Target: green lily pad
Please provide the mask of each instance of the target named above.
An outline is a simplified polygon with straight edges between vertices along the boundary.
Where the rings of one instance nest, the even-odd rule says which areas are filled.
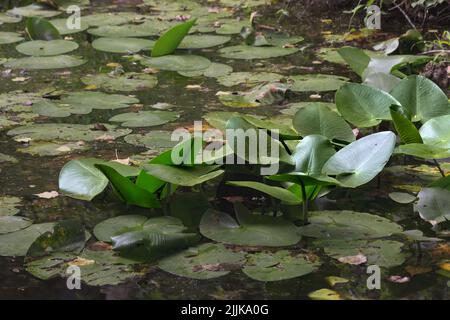
[[[346,64],[345,60],[341,57],[336,48],[322,48],[317,52],[317,56],[323,60],[333,63],[346,65],[344,64]]]
[[[207,69],[211,63],[207,58],[201,56],[195,55],[168,55],[160,57],[150,58],[146,57],[139,62],[145,66],[169,71],[179,71],[183,72],[203,70]]]
[[[236,46],[226,47],[219,50],[220,56],[231,59],[243,59],[247,60],[254,59],[265,59],[285,56],[293,54],[298,52],[297,48],[268,47],[258,47],[243,45],[238,45]]]
[[[275,252],[261,252],[247,255],[247,262],[243,269],[244,273],[251,278],[260,281],[277,281],[295,278],[306,275],[315,271],[320,265],[320,261],[310,261],[306,255],[300,254],[296,254],[287,250],[282,250]]]
[[[65,272],[69,266],[78,266],[82,275],[81,279],[84,284],[91,286],[95,286],[116,285],[141,275],[141,273],[135,272],[132,265],[137,262],[116,256],[112,250],[104,251],[94,251],[85,249],[79,256],[66,253],[54,253],[49,256],[29,262],[26,266],[27,271],[39,279],[45,280],[59,276],[64,278],[69,275]]]
[[[108,12],[104,13],[96,13],[88,15],[83,15],[82,19],[84,23],[91,27],[110,26],[116,25],[120,25],[135,21],[140,21],[145,18],[145,16],[139,15],[133,12]]]
[[[14,232],[25,228],[31,225],[32,221],[26,218],[22,217],[7,215],[5,216],[1,216],[0,219],[0,235],[3,234]]]
[[[165,258],[159,261],[158,267],[167,272],[178,276],[203,280],[216,278],[226,275],[232,270],[239,269],[244,260],[244,254],[228,250],[221,244],[206,243],[193,248],[188,249]]]
[[[6,154],[0,153],[0,163],[8,162],[11,163],[18,163],[18,160],[14,157]]]
[[[418,211],[422,219],[429,221],[436,222],[442,222],[450,219],[450,190],[442,188],[436,187],[432,187],[430,188],[422,188],[418,195],[419,200],[415,206],[415,210]]]
[[[60,35],[69,35],[74,34],[85,31],[88,27],[88,26],[84,21],[84,19],[81,19],[80,24],[80,28],[70,29],[67,27],[67,23],[68,19],[64,18],[59,18],[57,19],[53,19],[49,21],[58,31]]]
[[[40,17],[47,18],[56,16],[62,13],[62,11],[52,10],[48,9],[47,10],[45,6],[38,4],[30,4],[30,5],[19,7],[15,7],[12,9],[7,11],[7,14],[9,14],[13,16],[36,17]]]
[[[85,59],[79,57],[67,55],[56,55],[58,56],[42,57],[27,57],[23,58],[13,59],[9,61],[4,64],[7,68],[18,69],[38,70],[41,69],[53,69],[70,68],[79,66],[87,62]]]
[[[93,41],[92,44],[93,48],[100,51],[114,53],[136,53],[143,50],[149,50],[154,46],[154,41],[145,39],[135,38],[112,38],[102,37],[104,38],[99,38]]]
[[[155,87],[157,84],[157,77],[153,75],[148,74],[144,74],[132,72],[128,72],[120,75],[104,74],[88,75],[81,78],[82,82],[87,85],[93,85],[99,88],[104,89],[108,91],[122,91],[126,92],[133,91],[149,89]]]
[[[49,41],[39,40],[29,41],[19,44],[16,48],[16,50],[23,54],[33,56],[52,56],[59,55],[70,52],[75,50],[79,47],[77,43],[72,41],[60,40],[53,40]]]
[[[0,256],[25,256],[29,248],[32,244],[40,235],[53,229],[54,223],[44,223],[40,224],[34,224],[24,229],[14,232],[0,235]]]
[[[443,148],[433,145],[424,144],[420,143],[409,143],[411,144],[400,145],[395,149],[395,153],[400,154],[405,154],[420,158],[427,159],[442,159],[450,157],[450,150],[447,148]]]
[[[134,24],[116,25],[107,25],[101,26],[97,28],[91,28],[87,32],[95,36],[101,37],[112,38],[127,38],[144,37],[155,36],[159,34],[163,29],[154,23],[144,23],[139,25]]]
[[[78,92],[73,92],[66,95],[62,96],[61,100],[45,100],[33,104],[32,108],[33,112],[44,116],[53,117],[67,117],[73,114],[89,114],[94,109],[107,110],[111,109],[112,110],[129,107],[131,104],[140,102],[136,98],[118,94],[109,94],[101,92],[87,92],[82,91]]]
[[[279,83],[271,83],[267,84],[263,84],[252,89],[248,91],[227,92],[221,91],[217,93],[217,95],[221,103],[229,107],[243,108],[244,107],[256,107],[261,106],[272,105],[284,101],[289,90],[287,86],[283,84]]]
[[[143,127],[156,126],[164,124],[175,120],[179,118],[179,115],[174,112],[168,111],[154,110],[156,111],[144,111],[134,112],[119,114],[109,119],[110,122],[121,122],[121,125],[127,127]]]
[[[227,75],[219,77],[217,80],[219,84],[229,87],[238,85],[242,84],[249,87],[263,83],[270,82],[275,82],[279,81],[284,77],[281,75],[276,73],[266,72],[234,72]]]
[[[307,92],[311,91],[315,92],[330,91],[334,91],[338,89],[350,79],[342,76],[329,75],[321,74],[308,74],[304,75],[298,75],[290,76],[289,80],[293,82],[290,86],[291,91],[303,92]]]
[[[188,77],[197,77],[202,76],[214,78],[222,77],[223,76],[229,74],[234,70],[231,66],[225,64],[212,62],[209,66],[209,67],[203,70],[193,71],[179,71],[178,73],[183,76]]]
[[[258,215],[250,213],[246,208],[240,205],[236,212],[238,222],[226,213],[211,210],[206,211],[200,223],[200,231],[203,236],[218,242],[229,244],[251,246],[287,246],[296,244],[301,237],[296,227],[290,222],[282,218]]]
[[[402,204],[406,204],[414,202],[417,198],[417,197],[408,193],[400,192],[392,192],[390,193],[389,194],[389,198],[398,203]]]
[[[297,112],[299,110],[303,108],[311,106],[311,108],[316,107],[327,107],[332,110],[337,112],[336,106],[334,103],[324,102],[296,102],[298,103],[293,103],[286,106],[288,107],[279,111],[282,113],[290,116],[294,116]]]
[[[23,20],[21,16],[15,16],[10,14],[4,13],[0,13],[0,25],[4,23],[17,23]]]
[[[238,116],[240,116],[240,113],[236,112],[220,111],[212,111],[214,112],[209,112],[204,115],[203,118],[207,121],[209,125],[222,131],[225,131],[226,127],[226,125],[229,119]]]
[[[220,28],[216,28],[216,33],[219,34],[224,35],[239,34],[241,31],[243,27],[250,27],[250,22],[246,20],[243,20],[239,21],[235,19],[228,19],[226,20],[221,22]]]
[[[182,233],[185,229],[181,221],[176,218],[168,216],[153,218],[137,215],[123,215],[105,220],[96,225],[93,232],[98,240],[106,242],[111,242],[113,237],[130,232],[135,231],[157,232],[165,234],[174,233]]]
[[[178,49],[202,49],[209,48],[221,45],[226,43],[230,41],[232,37],[226,36],[214,35],[210,35],[204,34],[206,35],[188,35],[184,37],[184,38],[178,47]]]
[[[335,291],[325,288],[324,288],[312,292],[308,294],[308,297],[313,300],[331,300],[329,301],[336,300],[342,300],[342,297]]]
[[[321,239],[342,239],[346,240],[367,239],[379,238],[402,232],[402,227],[386,218],[371,214],[344,210],[345,211],[323,211],[311,212],[310,217],[310,224],[299,228],[301,235]]]
[[[17,197],[7,196],[3,196],[1,197],[0,198],[0,217],[7,216],[12,216],[18,213],[19,213],[20,209],[16,208],[22,205],[21,204],[22,200],[21,199]]]
[[[172,132],[168,131],[162,131],[156,130],[145,134],[129,134],[124,138],[125,142],[136,146],[145,147],[152,150],[164,151],[169,149],[175,146],[179,141],[172,141],[171,138]]]
[[[9,44],[19,42],[25,39],[19,34],[14,32],[0,32],[0,44]]]
[[[83,143],[75,142],[63,143],[65,142],[31,142],[28,146],[17,149],[18,152],[25,153],[36,156],[57,156],[71,153],[79,151],[84,151],[89,149],[89,146]]]
[[[446,149],[450,152],[450,115],[445,115],[443,116],[436,117],[424,123],[420,130],[419,130],[421,138],[423,139],[424,144],[429,145],[435,147]],[[450,104],[449,109],[450,111]]]
[[[94,126],[90,125],[72,124],[48,123],[41,123],[37,124],[31,124],[15,128],[7,132],[8,135],[13,136],[16,141],[25,138],[29,138],[33,141],[51,141],[55,140],[74,141],[114,140],[119,137],[126,135],[132,131],[128,129],[116,129],[116,126],[105,124],[106,131],[99,130],[95,130]]]
[[[324,239],[320,240],[315,240],[312,245],[317,248],[324,248],[325,254],[333,258],[338,259],[342,257],[354,256],[360,254],[364,255],[367,259],[367,265],[377,265],[381,267],[389,268],[401,265],[405,262],[406,254],[402,252],[403,243],[390,240],[377,240],[373,241],[361,240],[355,240],[351,241],[339,239],[329,240]]]

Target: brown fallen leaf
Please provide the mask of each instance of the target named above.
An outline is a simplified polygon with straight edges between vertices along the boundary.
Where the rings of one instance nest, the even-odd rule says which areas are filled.
[[[44,192],[36,194],[33,194],[36,196],[43,199],[50,199],[55,198],[59,196],[59,193],[56,191],[51,191],[49,192]]]
[[[80,257],[77,257],[77,258],[69,262],[68,263],[69,266],[84,266],[91,265],[95,263],[95,260],[91,260]]]
[[[95,242],[89,245],[88,248],[93,251],[107,251],[112,250],[112,245],[109,244],[105,242],[99,241],[97,242]]]
[[[198,90],[202,88],[200,85],[186,85],[186,86],[185,88],[189,90]]]
[[[439,268],[443,269],[441,270],[449,271],[450,273],[450,261],[446,261],[448,262],[445,262],[439,265]]]
[[[107,131],[109,130],[105,127],[106,126],[100,123],[96,123],[96,125],[95,123],[92,129],[91,127],[91,130],[96,131]]]
[[[30,79],[30,77],[16,77],[11,80],[14,82],[24,82]]]
[[[352,265],[359,265],[367,262],[367,257],[361,254],[359,254],[354,256],[349,256],[341,257],[337,260],[340,261],[340,262]]]
[[[104,134],[94,139],[97,141],[111,141],[115,140],[115,137],[107,134]]]

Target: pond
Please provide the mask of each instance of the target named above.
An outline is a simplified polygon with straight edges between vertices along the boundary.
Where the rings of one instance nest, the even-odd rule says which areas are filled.
[[[30,44],[25,30],[26,17],[17,22],[0,12],[0,217],[18,217],[13,223],[0,220],[0,298],[81,299],[300,299],[336,297],[343,299],[448,299],[450,246],[447,240],[449,207],[441,207],[444,222],[438,224],[419,215],[415,195],[442,175],[433,161],[405,155],[393,156],[379,176],[358,188],[335,188],[310,203],[310,226],[291,245],[263,247],[230,242],[230,235],[215,225],[203,225],[201,244],[192,254],[209,261],[197,266],[185,256],[171,256],[161,261],[138,263],[113,255],[110,245],[101,239],[99,223],[118,216],[156,217],[155,211],[120,202],[109,188],[90,202],[67,196],[58,183],[61,170],[70,160],[84,158],[115,160],[136,167],[175,145],[168,140],[171,132],[180,127],[192,130],[195,121],[203,120],[203,129],[223,127],[230,116],[247,115],[280,123],[283,129],[299,109],[325,108],[333,114],[336,90],[347,82],[361,83],[360,77],[335,50],[344,46],[371,49],[374,44],[402,35],[411,27],[398,20],[383,27],[383,32],[373,33],[365,29],[348,32],[350,15],[333,12],[306,12],[299,17],[281,15],[279,6],[266,5],[263,1],[244,1],[248,7],[236,4],[241,1],[97,1],[91,2],[80,0],[72,2],[81,7],[81,29],[67,30],[64,26],[66,4],[58,9],[30,7],[15,12],[28,16],[41,16],[53,22],[65,41],[53,47],[40,43]],[[27,246],[20,255],[17,247],[31,236],[17,234],[37,224],[79,220],[88,234],[83,253],[79,247],[72,252],[51,252],[51,246],[45,247],[53,262],[70,261],[79,266],[105,260],[101,269],[85,270],[80,290],[68,290],[65,270],[39,264]],[[184,215],[201,216],[206,209],[202,202],[206,196],[214,208],[231,214],[242,200],[247,208],[259,213],[272,210],[270,200],[263,193],[247,188],[236,188],[222,183],[220,178],[199,187],[180,187],[167,204]],[[175,52],[179,59],[148,58],[159,34],[196,16],[197,22]],[[249,18],[255,12],[256,40],[274,42],[269,46],[242,45],[245,28],[255,38]],[[381,289],[368,289],[368,265],[381,265]],[[344,117],[366,137],[379,123],[369,125]],[[205,278],[174,275],[195,273],[195,268],[204,268]],[[437,160],[444,174],[450,170],[447,156]],[[201,257],[199,249],[218,250],[212,258]],[[246,253],[250,262],[243,268],[238,266]],[[358,232],[372,235],[365,238],[351,237]],[[49,50],[49,56],[41,57],[35,51]],[[278,230],[268,228],[272,242]],[[338,235],[343,242],[325,243]],[[42,233],[53,229],[38,230],[30,244]],[[287,91],[283,90],[285,83],[295,85]],[[358,15],[353,23],[363,27]],[[433,27],[435,35],[445,30]],[[286,226],[285,243],[290,232]],[[267,90],[264,85],[277,83]]]

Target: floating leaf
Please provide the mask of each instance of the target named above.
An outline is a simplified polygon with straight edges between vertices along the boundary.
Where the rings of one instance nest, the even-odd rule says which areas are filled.
[[[234,252],[227,249],[221,244],[206,243],[193,248],[188,249],[160,260],[158,265],[160,269],[175,275],[195,279],[211,279],[226,275],[232,270],[237,269],[243,264],[244,256],[242,253]]]
[[[28,219],[23,217],[14,216],[10,215],[6,215],[4,216],[0,216],[0,235],[3,234],[14,232],[25,228],[31,225],[32,223],[33,222]]]
[[[418,195],[419,200],[415,206],[415,210],[419,212],[422,219],[433,222],[440,222],[445,221],[450,219],[450,190],[445,189],[437,187],[432,187],[430,188],[422,188]]]
[[[45,5],[37,4],[30,4],[30,5],[19,7],[15,7],[12,9],[7,11],[7,14],[9,14],[13,16],[34,17],[40,17],[47,18],[56,16],[62,13],[62,11],[52,10],[46,9]]]
[[[233,70],[231,66],[225,64],[212,62],[209,66],[209,67],[203,70],[193,71],[179,71],[178,73],[183,76],[188,77],[197,77],[202,76],[216,78],[224,76],[230,74]]]
[[[169,55],[153,58],[145,58],[139,61],[145,66],[169,71],[189,72],[192,71],[205,70],[210,66],[211,62],[206,58],[201,56],[195,55]]]
[[[21,210],[16,207],[21,206],[21,199],[17,197],[11,196],[0,196],[0,217],[5,216],[12,216],[16,214]]]
[[[88,31],[89,34],[99,37],[114,38],[127,38],[146,37],[158,35],[160,33],[161,29],[157,24],[149,22],[145,22],[141,24],[134,24],[112,25],[107,25],[101,26],[97,28],[90,28]],[[160,21],[161,27],[165,27]]]
[[[152,150],[164,151],[173,147],[179,142],[177,141],[172,141],[171,136],[172,132],[159,130],[155,130],[149,132],[145,134],[132,134],[128,135],[123,139],[128,143],[137,146],[145,147]]]
[[[80,28],[73,28],[69,29],[67,25],[69,19],[65,18],[59,18],[57,19],[53,19],[49,21],[52,25],[56,28],[60,35],[68,35],[77,33],[85,31],[88,27],[88,26],[82,18],[80,21]]]
[[[234,72],[227,75],[222,76],[217,79],[218,83],[222,85],[227,87],[236,86],[242,84],[249,87],[263,83],[268,82],[274,82],[279,81],[284,77],[281,75],[276,73],[266,72]]]
[[[67,55],[56,55],[58,56],[42,57],[29,57],[14,59],[12,59],[4,64],[7,68],[18,69],[36,70],[43,69],[56,69],[77,67],[87,62],[86,60],[79,57]]]
[[[212,210],[206,211],[200,223],[200,231],[202,235],[215,241],[227,244],[250,246],[287,246],[297,244],[301,237],[295,226],[290,222],[282,218],[252,214],[243,205],[235,204],[236,216],[239,223],[226,213]]]
[[[40,235],[53,229],[54,223],[44,223],[40,224],[34,224],[24,229],[14,232],[0,235],[0,256],[25,256],[29,248],[32,244]]]
[[[308,294],[308,297],[313,300],[342,300],[342,297],[335,291],[329,289],[323,288],[325,289],[320,289],[315,291]]]
[[[213,35],[204,34],[200,35],[186,35],[177,48],[182,49],[202,49],[209,48],[221,45],[230,41],[231,37],[227,36]]]
[[[106,90],[107,91],[124,91],[128,92],[131,91],[144,90],[152,88],[157,85],[157,77],[153,75],[130,72],[119,75],[105,74],[88,75],[81,78],[82,82],[87,85],[92,85]]]
[[[179,118],[179,115],[174,112],[168,111],[163,111],[157,110],[155,111],[143,111],[119,114],[109,119],[110,122],[121,122],[121,125],[127,127],[143,127],[156,126],[164,124],[175,120]]]
[[[310,261],[307,255],[300,254],[296,254],[287,250],[281,250],[273,253],[269,252],[261,252],[247,255],[247,261],[243,269],[244,273],[251,278],[260,281],[277,281],[295,278],[306,275],[315,271],[320,266],[320,262],[318,260]]]
[[[9,44],[19,42],[25,39],[19,34],[14,32],[0,32],[0,44]]]
[[[307,92],[311,91],[315,92],[330,91],[334,91],[338,89],[350,79],[342,76],[329,75],[323,74],[307,74],[303,75],[297,75],[289,76],[290,86],[291,91],[303,92]]]
[[[315,212],[310,212],[310,224],[305,226],[300,227],[300,233],[305,236],[323,239],[339,239],[346,240],[365,239],[379,238],[402,232],[401,226],[383,217],[366,213],[347,211],[317,211]]]
[[[265,59],[285,56],[293,54],[299,51],[297,48],[268,47],[258,47],[243,45],[235,45],[237,46],[226,47],[219,50],[220,56],[231,59],[243,59],[247,60],[254,59]]]
[[[415,196],[407,193],[399,192],[392,192],[390,193],[389,194],[389,198],[398,203],[405,204],[411,203],[415,201],[418,198]]]
[[[135,38],[111,38],[104,37],[94,40],[92,43],[93,48],[100,51],[114,53],[136,53],[143,50],[148,50],[152,48],[154,44],[154,41],[145,39]]]
[[[33,40],[35,41],[30,41],[19,44],[16,48],[16,50],[23,54],[33,56],[52,56],[59,55],[73,51],[78,48],[78,44],[75,42],[63,40],[53,40],[49,41],[39,40]]]

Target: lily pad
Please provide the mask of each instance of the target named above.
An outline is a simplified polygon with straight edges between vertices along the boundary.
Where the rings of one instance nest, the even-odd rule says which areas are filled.
[[[296,102],[298,103],[293,103],[286,106],[287,108],[280,110],[281,113],[291,116],[295,115],[297,111],[303,108],[311,106],[311,108],[316,107],[327,107],[332,110],[337,112],[336,106],[334,103],[326,102]]]
[[[132,72],[128,72],[120,75],[105,74],[89,75],[81,78],[81,80],[84,84],[93,86],[104,89],[108,91],[122,91],[126,92],[149,89],[155,87],[157,84],[157,77],[153,75],[148,74],[144,74]]]
[[[0,216],[0,235],[3,234],[14,232],[25,228],[31,225],[32,221],[26,218],[22,217],[14,216],[10,215]]]
[[[429,188],[422,188],[418,195],[419,201],[415,206],[415,210],[419,212],[422,219],[433,222],[442,222],[450,219],[450,190],[442,188],[436,187]]]
[[[307,92],[311,91],[315,92],[330,91],[334,91],[338,89],[350,79],[342,76],[329,75],[321,74],[307,74],[305,75],[298,75],[290,76],[289,80],[293,82],[290,86],[290,90],[298,92]]]
[[[261,252],[247,255],[247,262],[243,269],[244,273],[251,278],[260,281],[277,281],[295,278],[306,275],[315,271],[320,266],[320,262],[318,260],[314,261],[310,261],[306,255],[300,254],[296,254],[287,250],[282,250],[275,252]]]
[[[212,62],[209,67],[203,70],[193,71],[179,71],[178,73],[183,76],[188,77],[197,77],[202,76],[214,78],[222,77],[222,76],[230,74],[233,70],[231,66],[225,64]]]
[[[13,136],[16,141],[25,138],[29,138],[35,141],[51,141],[55,140],[74,141],[113,140],[132,132],[128,129],[116,129],[116,126],[105,124],[106,131],[99,130],[95,130],[94,126],[90,125],[72,124],[48,123],[41,123],[37,124],[31,124],[15,128],[7,132],[8,135]]]
[[[335,291],[325,288],[324,289],[320,289],[312,292],[308,294],[308,297],[313,300],[331,300],[329,301],[336,300],[342,300],[342,297]]]
[[[231,59],[243,59],[247,60],[256,59],[265,59],[285,56],[294,54],[298,52],[297,48],[268,47],[258,47],[243,45],[238,45],[236,46],[226,47],[219,50],[220,56]]]
[[[15,7],[12,9],[7,11],[7,15],[8,14],[15,16],[34,17],[42,17],[47,18],[56,16],[61,14],[62,12],[63,11],[52,10],[46,9],[46,7],[42,5],[38,4],[30,4],[30,5],[19,7]]]
[[[14,32],[0,32],[0,44],[9,44],[19,42],[25,39],[19,34]]]
[[[202,280],[211,279],[223,276],[227,274],[232,270],[239,269],[244,260],[244,254],[228,250],[221,244],[206,243],[193,248],[188,249],[160,260],[158,265],[160,269],[172,274],[183,277]]]
[[[6,154],[0,153],[0,163],[8,162],[11,163],[16,163],[19,161],[14,157]]]
[[[107,12],[105,13],[96,13],[89,15],[83,15],[82,19],[84,23],[92,27],[94,27],[120,25],[135,21],[140,21],[146,18],[133,12]]]
[[[94,234],[98,240],[106,242],[112,242],[113,237],[135,231],[144,231],[148,232],[151,231],[165,234],[174,233],[179,233],[185,230],[185,228],[181,222],[181,221],[176,218],[168,216],[163,217],[151,218],[150,219],[144,216],[136,215],[123,215],[108,219],[96,225],[94,229]]]
[[[158,28],[156,23],[144,23],[139,25],[134,24],[116,25],[107,25],[101,26],[97,28],[91,28],[87,32],[95,36],[101,37],[112,38],[125,38],[146,37],[158,35],[162,30],[162,28]]]
[[[93,48],[100,51],[114,53],[136,53],[143,50],[149,50],[154,46],[154,41],[145,39],[135,38],[112,38],[102,37],[104,38],[99,38],[93,41],[92,44]]]
[[[53,229],[54,223],[44,223],[40,224],[34,224],[24,229],[14,232],[0,235],[0,256],[25,256],[29,248],[32,244],[40,235]]]
[[[156,130],[145,134],[131,134],[127,135],[124,139],[127,143],[137,146],[145,147],[152,150],[164,151],[173,147],[179,142],[177,141],[172,141],[171,138],[172,132],[168,131],[162,131]]]
[[[202,235],[215,241],[227,244],[250,246],[287,246],[296,244],[301,237],[296,227],[290,222],[282,218],[253,214],[241,205],[236,209],[237,221],[226,213],[212,210],[211,209],[206,211],[200,223],[200,231]]]
[[[393,192],[389,193],[389,198],[390,198],[394,201],[401,204],[406,204],[414,202],[417,198],[417,197],[408,193],[400,192]]]
[[[402,232],[402,227],[386,218],[366,213],[350,211],[317,211],[310,214],[310,224],[299,228],[301,235],[322,239],[356,240],[357,239],[370,239],[383,237]]]
[[[233,92],[221,91],[216,94],[219,98],[220,102],[226,106],[239,108],[248,107],[254,107],[270,105],[274,104],[279,103],[285,100],[289,90],[287,86],[283,84],[279,83],[269,83],[260,85],[248,91],[235,91]]]
[[[57,18],[59,19],[54,19],[49,21],[58,31],[60,35],[68,35],[77,33],[85,31],[88,27],[88,26],[84,21],[84,19],[81,19],[80,24],[80,28],[69,29],[67,26],[68,19],[64,18]]]
[[[345,60],[341,57],[336,48],[321,48],[317,53],[318,57],[322,59],[331,63],[341,64],[345,65],[346,64]]]
[[[354,256],[358,254],[364,255],[367,259],[367,265],[377,265],[381,267],[389,268],[401,265],[405,262],[406,254],[402,252],[403,243],[390,240],[377,240],[373,241],[361,240],[348,241],[348,240],[337,239],[331,240],[324,239],[322,240],[315,240],[312,245],[317,248],[324,248],[325,254],[335,259],[338,259],[342,257]]]
[[[40,156],[56,156],[64,154],[67,154],[79,151],[84,151],[89,149],[89,146],[83,143],[75,142],[63,143],[65,142],[56,143],[58,142],[31,142],[28,146],[20,148],[16,151],[23,153]]]
[[[22,19],[22,17],[21,16],[17,16],[5,13],[0,13],[0,25],[4,23],[17,23],[21,21]]]
[[[109,119],[110,122],[121,122],[121,125],[127,127],[143,127],[156,126],[164,124],[175,120],[179,118],[179,115],[174,112],[168,111],[154,110],[156,111],[143,111],[119,114]]]
[[[38,70],[41,69],[52,69],[71,68],[79,66],[87,62],[85,59],[79,57],[67,55],[56,55],[58,56],[42,57],[27,57],[23,58],[13,59],[9,61],[4,64],[7,68],[18,69]]]
[[[230,41],[231,37],[227,36],[213,35],[203,34],[205,35],[187,35],[182,41],[178,47],[178,49],[202,49],[209,48],[221,45],[226,43]]]
[[[227,75],[222,76],[217,79],[218,83],[224,86],[230,87],[242,84],[249,87],[263,83],[280,81],[284,77],[281,75],[276,73],[266,72],[234,72]]]
[[[17,197],[7,196],[3,196],[1,197],[0,198],[0,217],[7,216],[12,216],[18,213],[19,213],[20,209],[16,208],[22,205],[21,204],[22,200],[21,199]]]
[[[136,98],[118,94],[109,94],[101,92],[85,92],[82,91],[78,92],[73,92],[61,97],[61,100],[45,100],[33,104],[32,108],[33,112],[44,116],[53,117],[67,117],[73,114],[89,114],[94,109],[108,110],[109,109],[113,110],[123,108],[129,107],[131,104],[140,102]]]
[[[49,41],[41,40],[36,40],[34,41],[29,41],[19,44],[16,48],[16,50],[23,54],[33,56],[52,56],[64,54],[75,50],[79,47],[77,43],[72,41],[62,40],[53,40]]]
[[[179,71],[183,72],[192,71],[205,70],[210,66],[211,62],[206,58],[201,56],[195,55],[167,55],[163,56],[154,58],[145,58],[139,61],[145,66],[169,71]]]

